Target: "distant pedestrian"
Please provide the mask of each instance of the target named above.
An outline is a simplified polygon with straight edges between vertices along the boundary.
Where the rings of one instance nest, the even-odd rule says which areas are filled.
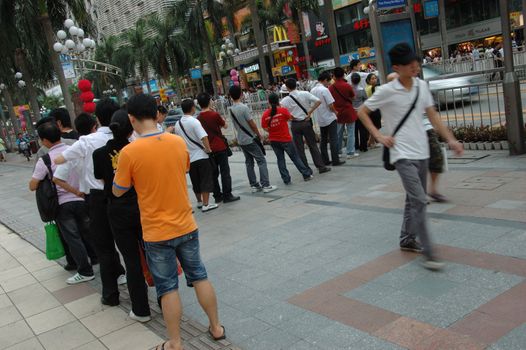
[[[1,137],[0,139],[0,157],[2,162],[6,162],[7,160],[6,148],[4,140]]]
[[[228,92],[233,100],[233,104],[228,111],[232,120],[237,136],[237,141],[244,155],[247,174],[251,187],[252,193],[261,192],[268,193],[277,189],[277,187],[270,184],[267,164],[264,153],[260,146],[262,145],[263,139],[248,107],[240,101],[241,97],[241,89],[237,86],[232,86]],[[259,169],[260,181],[258,181],[254,170],[255,162],[257,163]]]
[[[327,72],[322,72],[318,78],[318,82],[310,92],[321,101],[321,105],[314,112],[315,117],[320,129],[321,138],[320,143],[320,147],[321,155],[325,165],[339,166],[345,163],[345,161],[340,161],[339,157],[338,138],[337,111],[334,106],[335,100],[328,88],[332,76]],[[328,143],[330,144],[331,156],[330,161],[328,156],[327,147]]]
[[[227,139],[223,135],[221,129],[227,129],[227,122],[222,118],[220,114],[210,108],[210,102],[211,98],[208,93],[201,93],[196,97],[201,108],[198,119],[208,136],[208,140],[212,151],[210,155],[214,162],[214,188],[213,193],[216,203],[221,202],[227,203],[239,200],[241,198],[232,194],[232,182],[229,163],[229,147]],[[221,187],[219,184],[219,175],[221,175]]]
[[[362,105],[367,98],[365,90],[361,85],[362,79],[358,73],[353,73],[351,76],[351,83],[355,93],[353,100],[353,108],[357,111]],[[361,120],[357,120],[355,130],[355,148],[360,150],[362,152],[367,152],[368,150],[369,133],[366,128],[363,124]]]
[[[295,79],[291,78],[286,80],[285,84],[290,94],[282,99],[281,105],[287,109],[293,117],[291,124],[292,137],[299,155],[302,161],[307,167],[309,166],[305,152],[304,139],[305,139],[315,166],[317,167],[320,174],[330,171],[331,167],[327,167],[321,156],[320,151],[316,142],[316,136],[313,127],[312,115],[317,108],[321,105],[321,101],[315,96],[308,91],[297,91],[297,83]]]
[[[307,167],[301,160],[294,146],[289,130],[288,122],[292,120],[292,116],[286,108],[279,107],[279,96],[273,92],[269,97],[270,108],[265,111],[262,116],[261,125],[269,134],[269,139],[274,152],[276,154],[278,167],[283,182],[288,186],[291,182],[291,177],[286,166],[285,153],[287,154],[298,170],[302,174],[305,181],[309,181],[313,178],[312,174],[312,170]]]
[[[446,139],[455,153],[460,155],[464,152],[462,147],[447,128],[442,124],[441,119],[435,108],[435,104],[428,86],[425,82],[417,78],[420,71],[420,66],[417,57],[408,44],[402,43],[394,46],[388,53],[394,69],[398,74],[399,78],[379,87],[371,98],[367,100],[359,111],[359,116],[363,123],[380,143],[389,148],[391,162],[397,169],[407,194],[402,228],[400,238],[400,249],[424,253],[423,267],[433,270],[439,270],[444,266],[435,255],[428,230],[426,210],[427,206],[426,189],[429,152],[427,137],[421,117],[426,113],[430,121],[440,135]],[[369,116],[376,109],[381,109],[385,123],[386,135],[382,134],[374,125]],[[396,133],[396,137],[390,136],[398,126],[400,130]],[[416,241],[417,235],[420,242]]]
[[[358,118],[357,114],[353,106],[353,100],[355,96],[354,90],[348,82],[344,78],[344,70],[340,67],[336,67],[334,71],[335,82],[328,88],[335,100],[334,105],[337,111],[338,133],[338,149],[341,154],[343,146],[344,131],[347,133],[346,150],[347,158],[349,159],[359,156],[359,153],[355,149],[355,125]]]
[[[71,118],[67,109],[65,108],[58,108],[51,110],[48,116],[49,117],[54,119],[61,132],[61,137],[64,139],[69,139],[78,140],[79,134],[77,131],[73,130],[72,125]]]
[[[187,286],[194,287],[199,303],[209,318],[209,333],[214,340],[225,340],[225,330],[219,320],[216,295],[200,256],[198,227],[193,217],[187,189],[186,174],[190,169],[190,157],[184,140],[179,136],[158,131],[156,123],[156,102],[153,97],[143,94],[131,96],[127,106],[132,126],[142,137],[123,148],[120,152],[113,187],[113,194],[117,197],[121,197],[133,187],[137,193],[148,265],[152,274],[169,337],[169,340],[158,346],[157,349],[183,350],[180,327],[182,308],[178,288],[177,258],[185,274]],[[192,108],[188,105],[194,103],[190,100],[183,102],[185,114],[191,113]]]
[[[210,193],[214,192],[214,167],[210,158],[211,151],[207,133],[199,121],[193,117],[196,111],[195,103],[191,99],[182,100],[181,106],[184,116],[175,124],[175,134],[181,136],[185,142],[190,155],[190,169],[189,173],[194,193],[198,202],[197,207],[203,212],[207,212],[218,207],[216,203],[209,203]]]
[[[366,90],[366,97],[369,98],[373,95],[377,87],[378,82],[378,78],[374,73],[370,73],[366,79],[367,86],[365,92]],[[377,129],[381,129],[382,125],[381,118],[381,114],[380,109],[371,113],[370,117],[374,124]],[[370,134],[368,142],[368,147],[372,147],[374,148],[377,146],[374,137]]]

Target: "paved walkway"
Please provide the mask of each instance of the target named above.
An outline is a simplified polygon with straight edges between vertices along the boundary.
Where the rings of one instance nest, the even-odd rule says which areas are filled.
[[[221,206],[218,210],[204,214],[196,213],[201,233],[202,252],[210,277],[218,292],[221,318],[227,329],[228,339],[242,349],[478,349],[526,349],[526,162],[526,157],[509,158],[505,152],[473,151],[462,158],[450,160],[450,172],[444,176],[442,187],[452,203],[429,205],[430,226],[441,256],[448,264],[444,272],[431,274],[418,265],[419,256],[398,252],[397,242],[404,196],[396,173],[387,172],[379,166],[380,151],[373,150],[344,165],[305,184],[291,165],[294,185],[286,186],[281,183],[273,155],[268,157],[271,180],[281,188],[270,194],[250,194],[241,154],[237,153],[230,159],[235,191],[243,197],[241,201]],[[43,245],[43,234],[32,196],[26,189],[31,170],[23,164],[0,164],[0,220],[40,249]],[[181,292],[186,317],[197,329],[207,322],[190,288],[182,287]],[[150,324],[146,330],[162,336]],[[135,343],[127,349],[145,349]],[[54,282],[63,283],[64,275]],[[0,338],[6,332],[0,327]]]

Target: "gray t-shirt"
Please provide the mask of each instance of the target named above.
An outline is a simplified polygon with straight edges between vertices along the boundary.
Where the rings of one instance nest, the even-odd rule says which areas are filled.
[[[250,136],[246,134],[233,119],[232,123],[235,129],[237,137],[237,141],[239,145],[248,145],[254,142],[253,140],[254,134],[251,128],[247,122],[254,118],[250,115],[250,109],[245,104],[239,103],[234,103],[229,109],[229,117],[233,118],[232,114],[230,111],[231,110],[235,116],[236,120],[248,131],[252,134]]]

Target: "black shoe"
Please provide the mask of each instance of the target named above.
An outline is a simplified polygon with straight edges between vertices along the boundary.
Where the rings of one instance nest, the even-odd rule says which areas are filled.
[[[100,264],[99,263],[98,259],[90,259],[91,263],[92,266],[96,265]]]
[[[67,271],[73,271],[77,270],[77,265],[67,263],[63,268]]]
[[[118,299],[114,301],[105,299],[104,297],[101,297],[101,302],[103,305],[112,306],[118,306],[120,303]]]
[[[230,196],[225,196],[223,199],[223,203],[228,203],[240,200],[240,197],[239,196],[229,195]]]
[[[423,250],[420,244],[414,240],[407,243],[403,244],[400,245],[400,249],[403,251],[408,251],[418,253],[422,253]]]
[[[224,201],[224,199],[221,195],[220,197],[214,197],[215,203],[219,203]]]
[[[333,164],[331,163],[333,162],[329,161],[324,163],[326,164],[324,165],[329,166]]]
[[[303,177],[304,181],[309,181],[313,179],[315,177],[312,175],[308,175],[310,176],[305,176]]]
[[[339,161],[338,163],[334,163],[334,161],[332,165],[335,166],[340,166],[346,163],[345,161]]]
[[[332,170],[331,169],[330,167],[322,167],[324,168],[320,168],[319,171],[320,174],[326,173]]]

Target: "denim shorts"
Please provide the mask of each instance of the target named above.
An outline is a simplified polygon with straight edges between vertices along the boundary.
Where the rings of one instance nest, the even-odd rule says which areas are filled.
[[[206,270],[200,256],[198,229],[188,234],[167,241],[153,242],[144,242],[147,260],[149,268],[154,280],[158,299],[170,292],[178,289],[177,257],[184,272],[188,286],[192,287],[194,282],[208,279]]]

